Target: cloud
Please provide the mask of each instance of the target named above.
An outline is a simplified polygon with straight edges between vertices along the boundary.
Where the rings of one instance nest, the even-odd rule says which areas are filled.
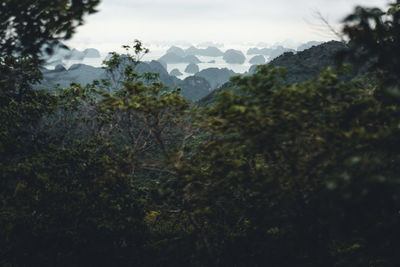
[[[86,25],[80,28],[74,40],[86,40],[86,42],[115,42],[124,43],[127,39],[140,38],[145,41],[154,40],[219,41],[252,41],[256,42],[263,41],[268,42],[289,39],[304,41],[315,39],[320,41],[321,37],[307,21],[315,20],[314,15],[316,9],[332,23],[336,24],[352,11],[357,4],[363,5],[384,7],[388,1],[374,0],[284,0],[277,1],[267,0],[119,0],[103,0],[99,8],[99,12],[92,16],[88,17]]]

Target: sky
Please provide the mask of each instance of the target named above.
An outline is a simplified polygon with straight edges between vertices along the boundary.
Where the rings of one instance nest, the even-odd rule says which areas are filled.
[[[340,29],[340,21],[358,5],[373,7],[377,6],[383,8],[387,6],[388,0],[280,0],[276,1],[266,0],[103,0],[98,8],[99,12],[86,18],[86,23],[78,29],[74,37],[67,43],[74,47],[95,47],[102,50],[131,43],[137,38],[146,44],[187,42],[193,44],[204,42],[254,44],[261,43],[272,44],[284,41],[296,44],[313,40],[324,41],[335,39],[335,35],[331,33],[318,17],[317,12],[321,15],[334,27],[338,30]]]

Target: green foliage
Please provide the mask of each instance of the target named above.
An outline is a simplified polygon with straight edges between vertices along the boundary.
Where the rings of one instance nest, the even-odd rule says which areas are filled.
[[[400,28],[400,14],[399,1],[390,4],[388,10],[385,12],[377,8],[369,8],[357,7],[354,13],[346,17],[343,32],[350,40],[350,50],[346,54],[352,58],[363,63],[370,62],[370,69],[381,71],[380,78],[382,82],[389,85],[398,84],[399,71],[400,67],[398,46],[400,46],[399,34]]]
[[[59,40],[69,38],[78,24],[82,23],[84,14],[92,12],[98,1],[9,1],[1,1],[0,26],[0,138],[1,193],[0,199],[7,194],[9,185],[15,184],[18,180],[8,174],[25,156],[35,153],[41,147],[40,140],[42,133],[40,126],[40,122],[43,117],[53,111],[55,107],[56,99],[47,92],[31,90],[31,85],[38,82],[41,78],[39,54],[44,45],[48,45],[49,48]]]
[[[289,84],[285,69],[262,66],[251,76],[232,78],[230,85],[231,89],[220,93],[215,104],[204,108],[194,107],[182,98],[179,89],[167,89],[152,73],[138,74],[135,69],[142,55],[148,52],[139,41],[125,47],[127,55],[114,54],[104,64],[109,78],[86,86],[74,84],[53,93],[31,89],[31,84],[40,80],[40,71],[35,49],[60,38],[68,38],[85,13],[92,12],[96,1],[56,1],[43,12],[43,23],[55,23],[46,33],[37,35],[37,45],[24,47],[25,34],[16,29],[14,48],[10,48],[7,40],[3,40],[1,51],[13,51],[22,53],[16,56],[0,56],[0,266],[291,266],[398,266],[400,261],[396,251],[400,246],[399,239],[400,107],[395,95],[398,82],[395,59],[387,56],[396,53],[398,4],[392,5],[388,12],[358,9],[348,20],[346,31],[353,43],[364,47],[360,51],[377,60],[377,71],[389,76],[376,76],[377,82],[371,83],[367,80],[342,81],[342,71],[327,69],[311,81]],[[23,7],[6,0],[4,7],[11,8],[7,15]],[[29,5],[33,13],[45,0],[35,5]],[[61,15],[50,18],[58,10]]]
[[[81,142],[76,142],[74,146],[66,148],[48,147],[41,153],[25,159],[12,174],[20,179],[12,197],[8,198],[1,212],[1,239],[4,240],[1,265],[24,266],[30,265],[53,266],[109,266],[115,264],[119,266],[130,266],[134,263],[140,262],[139,257],[143,251],[146,235],[146,231],[143,219],[143,204],[137,191],[130,186],[129,180],[124,173],[124,161],[114,155],[112,146],[106,144],[100,139],[91,139]]]
[[[150,227],[147,214],[157,213],[164,217],[171,210],[176,210],[181,203],[172,188],[177,184],[182,163],[187,157],[187,143],[196,130],[192,119],[193,113],[188,102],[183,99],[179,89],[169,90],[156,80],[157,76],[147,73],[140,75],[133,70],[143,52],[147,53],[138,40],[133,47],[134,55],[129,54],[122,56],[114,53],[105,68],[111,77],[119,77],[117,81],[106,80],[96,81],[84,87],[78,84],[71,84],[70,88],[61,89],[54,95],[39,91],[26,90],[20,102],[7,97],[8,105],[2,109],[4,133],[2,137],[2,182],[5,186],[1,193],[2,199],[0,222],[2,230],[0,234],[2,265],[19,266],[29,265],[98,266],[144,264],[151,259],[144,256],[150,246],[155,252],[160,238],[165,238],[165,229],[175,228],[171,217],[161,220],[166,224],[161,228]],[[24,129],[29,140],[23,143]],[[11,111],[21,117],[10,117]],[[153,241],[151,232],[151,228],[155,232]],[[125,46],[128,52],[131,47]],[[15,123],[21,120],[21,125]]]
[[[390,237],[385,233],[399,220],[396,207],[398,203],[398,166],[399,108],[397,104],[387,105],[374,97],[374,89],[358,81],[341,82],[336,74],[326,69],[315,81],[285,86],[282,69],[260,68],[255,75],[234,80],[243,93],[239,94],[229,91],[221,93],[215,106],[210,108],[205,128],[214,133],[214,141],[202,144],[198,153],[194,158],[187,189],[191,198],[194,216],[203,231],[210,258],[222,261],[221,265],[261,265],[266,262],[271,266],[293,265],[300,266],[331,266],[366,265],[384,261],[396,262],[395,254],[386,254],[389,246],[398,246],[397,237]],[[377,226],[372,230],[371,225]]]
[[[41,0],[36,1],[24,0],[17,1],[9,0],[4,0],[0,3],[2,12],[0,14],[0,53],[3,57],[4,54],[10,55],[27,56],[37,55],[44,45],[48,45],[48,51],[51,51],[51,46],[58,43],[59,40],[70,39],[77,26],[82,25],[84,15],[94,13],[96,5],[101,1],[97,0],[53,0],[55,1]]]

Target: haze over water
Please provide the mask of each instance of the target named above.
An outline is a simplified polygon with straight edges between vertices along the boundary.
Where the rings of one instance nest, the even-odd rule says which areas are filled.
[[[146,44],[177,43],[200,43],[206,41],[228,44],[238,44],[264,42],[270,44],[289,39],[297,43],[302,43],[312,40],[326,41],[337,38],[326,26],[316,14],[318,12],[336,29],[340,31],[340,21],[353,10],[356,5],[385,7],[388,0],[293,0],[270,1],[260,0],[149,0],[103,0],[98,8],[99,12],[86,18],[86,24],[79,28],[73,39],[68,43],[73,47],[95,47],[103,52],[118,49],[121,45],[132,43],[134,39],[139,39]]]

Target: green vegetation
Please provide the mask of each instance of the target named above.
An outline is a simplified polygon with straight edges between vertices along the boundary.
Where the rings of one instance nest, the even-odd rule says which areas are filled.
[[[348,66],[324,69],[316,78],[303,82],[291,83],[284,68],[261,65],[253,75],[232,78],[228,90],[222,91],[213,103],[207,102],[207,108],[197,107],[184,99],[179,89],[171,89],[158,82],[156,74],[135,72],[141,57],[147,51],[138,40],[131,46],[126,46],[127,57],[114,53],[106,63],[107,78],[84,86],[77,84],[51,92],[31,88],[41,80],[39,52],[43,45],[70,37],[84,14],[93,12],[97,1],[48,1],[38,1],[48,7],[45,18],[55,18],[56,24],[34,42],[25,42],[25,32],[15,31],[14,41],[1,43],[0,58],[0,266],[336,266],[398,266],[400,207],[400,116],[398,58],[390,55],[398,55],[400,3],[392,4],[387,12],[360,8],[348,18],[344,32],[350,39],[350,49],[360,62],[370,66],[368,78],[341,79]],[[33,13],[23,13],[28,5],[16,6],[10,0],[1,5],[12,13],[1,13],[1,23],[13,18],[18,10],[27,21]]]

